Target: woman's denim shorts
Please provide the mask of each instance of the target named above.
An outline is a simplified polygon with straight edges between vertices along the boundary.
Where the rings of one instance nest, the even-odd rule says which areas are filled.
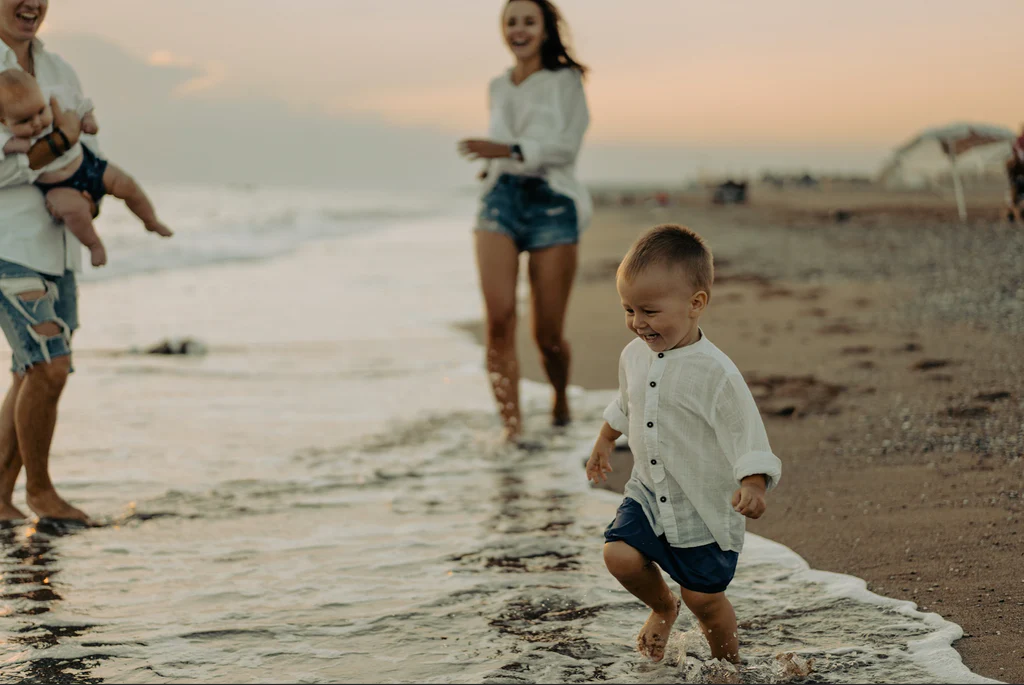
[[[571,198],[555,192],[543,178],[502,174],[488,193],[483,197],[475,229],[505,234],[510,237],[519,251],[534,251],[561,245],[578,244],[579,232],[575,202]]]

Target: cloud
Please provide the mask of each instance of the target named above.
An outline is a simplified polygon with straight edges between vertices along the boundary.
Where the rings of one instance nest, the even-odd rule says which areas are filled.
[[[280,183],[302,185],[344,185],[348,187],[449,187],[472,181],[475,170],[456,156],[453,136],[424,128],[395,126],[367,114],[294,111],[289,102],[260,91],[244,96],[225,95],[215,87],[226,75],[217,65],[201,64],[167,51],[154,51],[143,57],[134,56],[108,41],[92,36],[66,35],[48,37],[47,47],[62,55],[77,71],[88,96],[96,102],[104,154],[142,180],[193,181],[204,183]]]
[[[211,90],[227,81],[228,72],[227,67],[221,62],[209,62],[204,65],[197,64],[194,60],[176,55],[167,50],[158,50],[151,53],[146,61],[148,65],[156,67],[176,67],[195,70],[199,72],[197,76],[177,86],[171,94],[180,97]]]

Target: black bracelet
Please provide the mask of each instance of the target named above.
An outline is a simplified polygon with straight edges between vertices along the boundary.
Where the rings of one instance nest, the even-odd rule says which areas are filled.
[[[63,154],[57,148],[57,146],[54,141],[52,135],[46,135],[45,139],[48,145],[54,156],[55,160],[60,158]]]
[[[58,126],[53,129],[53,133],[55,133],[61,137],[66,152],[71,149],[72,146],[67,136]]]

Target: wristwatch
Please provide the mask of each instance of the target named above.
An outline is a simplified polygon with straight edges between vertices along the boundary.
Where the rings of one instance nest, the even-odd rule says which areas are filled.
[[[510,146],[510,158],[518,162],[522,162],[524,159],[520,144],[514,144]]]

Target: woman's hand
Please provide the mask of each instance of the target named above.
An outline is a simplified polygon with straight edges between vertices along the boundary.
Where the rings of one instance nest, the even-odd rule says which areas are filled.
[[[82,132],[82,119],[72,110],[63,110],[60,106],[56,97],[52,97],[50,102],[53,113],[53,125],[55,129],[58,128],[65,134],[71,146],[74,146],[78,141]]]
[[[489,140],[471,139],[466,139],[459,142],[458,147],[459,153],[472,161],[479,159],[491,159],[506,158],[510,156],[511,150],[509,145],[494,142]]]

